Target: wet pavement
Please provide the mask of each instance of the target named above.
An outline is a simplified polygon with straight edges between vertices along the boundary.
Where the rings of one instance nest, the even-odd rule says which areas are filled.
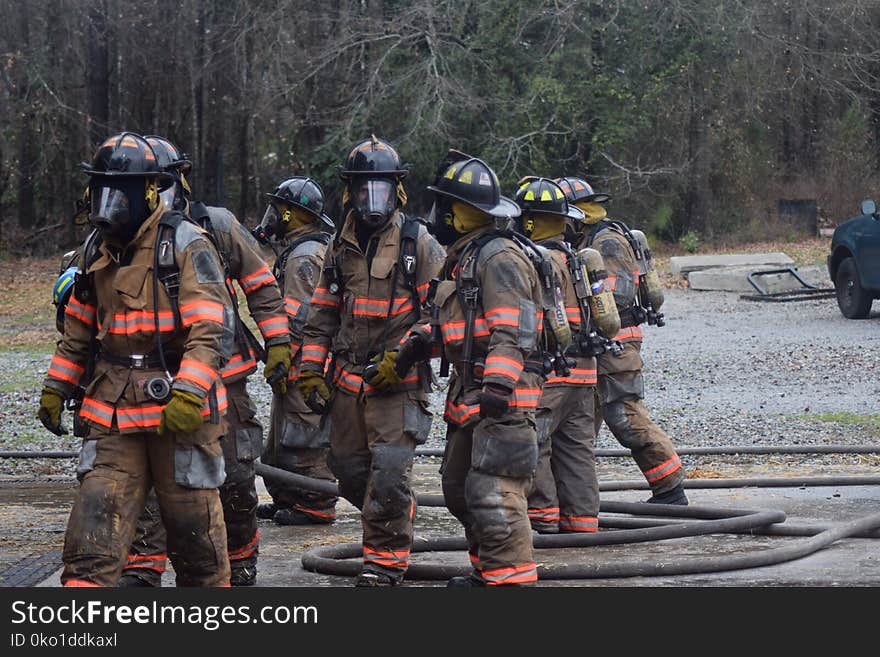
[[[805,557],[766,567],[680,575],[591,579],[541,580],[537,586],[718,587],[865,587],[880,585],[880,531],[877,538],[846,538]],[[0,508],[4,517],[0,540],[0,585],[59,587],[60,555],[65,521],[75,489],[74,481],[41,484],[0,482]],[[838,486],[774,488],[688,489],[691,505],[738,509],[784,511],[787,517],[784,526],[842,523],[880,512],[880,486]],[[807,538],[787,536],[713,534],[632,544],[536,550],[536,562],[545,567],[603,565],[635,562],[659,564],[708,557],[731,557],[793,545]],[[267,520],[260,520],[261,543],[257,585],[265,587],[351,587],[351,577],[310,572],[303,569],[301,559],[305,551],[324,546],[359,542],[361,529],[358,511],[345,501],[339,501],[337,522],[331,526],[284,527]],[[416,521],[416,536],[422,538],[463,536],[459,523],[442,507],[420,507]],[[414,472],[421,493],[439,493],[438,458],[420,458]],[[417,553],[413,555],[412,564],[438,564],[467,567],[465,551]],[[645,490],[602,493],[602,501],[638,502],[646,498]],[[407,587],[444,587],[445,581],[405,581]],[[174,586],[174,571],[170,566],[163,579],[163,586]],[[258,478],[261,500],[268,500],[262,480]],[[602,518],[632,517],[602,513]]]

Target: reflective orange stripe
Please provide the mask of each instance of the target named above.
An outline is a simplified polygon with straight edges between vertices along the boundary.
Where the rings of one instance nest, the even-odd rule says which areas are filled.
[[[96,306],[80,303],[72,293],[65,310],[65,314],[73,317],[90,327],[95,324],[96,310]]]
[[[375,550],[363,545],[363,557],[364,563],[374,563],[386,567],[404,569],[408,567],[410,551],[406,550],[397,551],[391,550],[384,551],[380,550]]]
[[[224,380],[245,372],[256,370],[256,362],[255,355],[251,349],[248,359],[243,358],[241,354],[235,354],[227,363],[221,371],[221,376]]]
[[[391,302],[386,299],[375,299],[364,297],[355,297],[352,309],[352,315],[362,317],[384,317],[388,315]],[[414,308],[411,297],[402,297],[400,298],[395,298],[391,309],[390,316],[395,317],[406,313],[413,312]]]
[[[483,376],[484,378],[493,375],[502,376],[510,380],[515,384],[519,379],[523,369],[523,364],[513,359],[498,355],[493,355],[486,358]]]
[[[257,324],[265,340],[266,339],[282,335],[287,335],[288,331],[288,318],[285,316],[275,316],[258,322]]]
[[[554,384],[589,385],[597,385],[597,370],[584,368],[571,368],[569,376],[558,376],[548,377],[545,382],[545,386]]]
[[[222,304],[209,301],[198,301],[180,306],[179,310],[182,324],[185,328],[199,321],[210,321],[222,324],[224,316],[224,309]]]
[[[176,378],[180,380],[187,381],[195,384],[206,391],[209,389],[218,376],[217,372],[208,366],[196,360],[188,358],[183,358],[178,372]]]
[[[301,351],[301,362],[314,362],[323,364],[325,361],[329,352],[329,348],[316,344],[304,344]]]
[[[560,518],[560,508],[558,507],[536,508],[529,508],[527,512],[529,519],[538,521],[549,522],[558,522]]]
[[[309,515],[325,519],[336,519],[336,514],[334,509],[328,512],[318,511],[318,510],[305,507],[299,504],[294,504],[294,508],[308,515]]]
[[[247,295],[259,288],[276,282],[275,278],[269,269],[267,265],[263,265],[260,269],[243,278],[238,281],[242,288],[242,291]]]
[[[285,309],[288,315],[295,317],[300,309],[301,303],[300,301],[294,298],[290,297],[284,297],[285,305]]]
[[[506,567],[490,570],[484,570],[482,573],[484,579],[488,585],[498,585],[513,584],[537,581],[537,568],[535,562],[530,562],[519,566],[511,567]]]
[[[597,517],[587,516],[580,517],[576,516],[561,516],[559,520],[559,526],[563,531],[590,533],[597,532],[599,522]]]
[[[458,425],[462,425],[475,416],[479,416],[479,404],[469,405],[464,403],[457,404],[447,399],[444,414],[444,420]]]
[[[252,539],[245,545],[234,550],[228,550],[228,557],[230,561],[243,559],[249,557],[257,550],[259,541],[259,530],[258,528]]]
[[[416,287],[416,292],[420,301],[423,303],[427,300],[427,293],[430,285],[429,281]]]
[[[672,474],[681,468],[682,464],[679,456],[676,453],[674,456],[668,459],[659,465],[646,471],[643,473],[649,483],[653,483]]]
[[[121,406],[116,407],[117,425],[120,431],[130,429],[150,429],[160,426],[164,405],[156,404],[149,405]],[[217,411],[222,415],[228,408],[228,403],[225,386],[221,384],[217,388]],[[201,415],[206,418],[210,416],[211,410],[207,398],[201,410]]]
[[[537,408],[541,397],[542,390],[539,388],[516,388],[513,392],[513,396],[509,406],[522,409],[525,408]]]
[[[465,332],[465,320],[453,321],[442,324],[441,329],[444,343],[450,343],[463,340]],[[476,318],[474,326],[474,337],[485,337],[490,335],[489,327],[485,319],[481,318]]]
[[[336,307],[340,307],[341,303],[340,298],[336,295],[330,294],[327,288],[318,287],[314,291],[311,301],[314,304]]]
[[[634,339],[643,340],[643,334],[641,330],[638,326],[633,326],[631,327],[626,327],[621,329],[615,337],[614,340],[619,340]]]
[[[48,370],[48,376],[54,378],[71,383],[76,385],[84,372],[85,368],[56,354],[53,357]]]
[[[86,580],[78,579],[71,579],[63,582],[63,587],[87,587],[100,588],[103,586]]]
[[[501,326],[519,327],[519,308],[499,307],[487,311],[484,313],[487,321],[490,328],[495,328]]]
[[[84,418],[94,423],[108,428],[112,426],[112,422],[114,413],[114,407],[91,398],[85,397],[79,414]]]
[[[165,572],[166,568],[167,555],[163,553],[155,555],[145,555],[129,554],[126,564],[122,570],[135,569],[146,569],[161,573]]]
[[[160,333],[174,331],[174,316],[172,311],[160,311],[156,313],[144,310],[145,311],[129,311],[122,313],[115,313],[110,321],[108,333],[119,335],[130,335],[143,332],[148,333],[155,333],[157,320]]]

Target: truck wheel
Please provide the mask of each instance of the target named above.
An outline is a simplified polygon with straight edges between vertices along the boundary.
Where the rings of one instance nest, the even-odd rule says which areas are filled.
[[[867,317],[871,309],[873,296],[861,287],[854,258],[848,257],[840,263],[834,283],[838,305],[844,317],[852,319],[862,319]]]

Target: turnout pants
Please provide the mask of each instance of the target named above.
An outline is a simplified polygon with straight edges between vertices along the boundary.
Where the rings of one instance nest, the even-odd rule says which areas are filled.
[[[447,443],[441,467],[443,491],[447,508],[464,526],[474,576],[480,578],[488,585],[530,584],[537,580],[527,502],[528,493],[532,486],[537,460],[537,437],[532,412],[513,411],[499,419],[485,418],[462,425],[447,423]]]
[[[534,487],[528,498],[528,512],[532,528],[542,533],[565,532],[594,532],[598,530],[599,492],[595,456],[594,385],[562,383],[545,386],[536,415],[539,451]]]
[[[230,569],[254,568],[257,562],[259,538],[256,514],[257,498],[254,461],[262,446],[262,427],[256,416],[256,409],[246,390],[246,378],[226,384],[229,404],[226,416],[228,431],[221,439],[225,476],[219,492],[225,529]],[[166,528],[163,524],[157,497],[151,494],[147,498],[137,523],[136,531],[123,572],[137,576],[154,586],[160,586],[162,574],[166,566]]]
[[[338,479],[340,494],[360,510],[363,530],[363,571],[382,573],[398,581],[402,580],[408,567],[413,535],[413,521],[416,511],[416,499],[410,487],[410,481],[415,447],[427,439],[431,423],[431,415],[421,392],[405,391],[373,395],[351,395],[337,388],[330,415],[331,427],[329,466]]]
[[[630,449],[633,457],[654,493],[666,492],[682,482],[684,475],[681,460],[667,434],[652,421],[644,404],[644,382],[642,374],[643,361],[640,355],[641,341],[624,343],[624,351],[618,358],[607,352],[598,357],[598,385],[596,391],[596,403],[595,426],[597,434],[603,420],[619,443],[623,446]]]
[[[221,505],[217,488],[223,477],[221,447],[217,438],[209,439],[199,436],[166,434],[161,436],[151,431],[125,434],[112,433],[84,441],[77,472],[81,484],[70,515],[65,536],[61,581],[64,586],[116,586],[135,533],[135,526],[148,490],[155,488],[158,512],[167,531],[168,554],[175,568],[177,586],[229,586],[230,573]]]
[[[305,403],[301,392],[293,383],[289,383],[287,392],[284,396],[274,395],[272,404],[270,429],[266,446],[261,457],[261,462],[294,473],[313,478],[333,481],[334,477],[327,462],[329,450],[330,416],[320,416],[311,411]],[[268,491],[277,507],[296,509],[320,522],[327,523],[334,521],[337,497],[296,487],[290,484],[263,478]]]

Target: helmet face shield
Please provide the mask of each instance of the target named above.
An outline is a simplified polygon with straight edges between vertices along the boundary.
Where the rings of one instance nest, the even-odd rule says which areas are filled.
[[[167,211],[179,209],[182,204],[182,196],[180,193],[180,187],[176,181],[174,184],[159,193],[159,197],[164,207]]]
[[[349,187],[349,194],[352,205],[356,212],[359,220],[370,226],[375,228],[384,224],[395,210],[397,203],[396,183],[390,179],[380,178],[381,179],[357,177],[352,180]]]
[[[279,237],[283,235],[284,231],[281,225],[281,214],[275,204],[270,203],[267,207],[262,218],[255,232],[255,236],[258,233],[263,236],[262,239],[267,240],[273,236]]]
[[[107,242],[120,247],[129,243],[148,214],[145,196],[145,178],[137,178],[117,180],[97,178],[90,185],[90,207],[89,222],[96,227]]]
[[[450,198],[440,194],[435,194],[435,201],[432,206],[425,221],[428,230],[438,241],[442,246],[448,246],[452,244],[462,237],[462,233],[458,232],[453,225],[452,202]]]

